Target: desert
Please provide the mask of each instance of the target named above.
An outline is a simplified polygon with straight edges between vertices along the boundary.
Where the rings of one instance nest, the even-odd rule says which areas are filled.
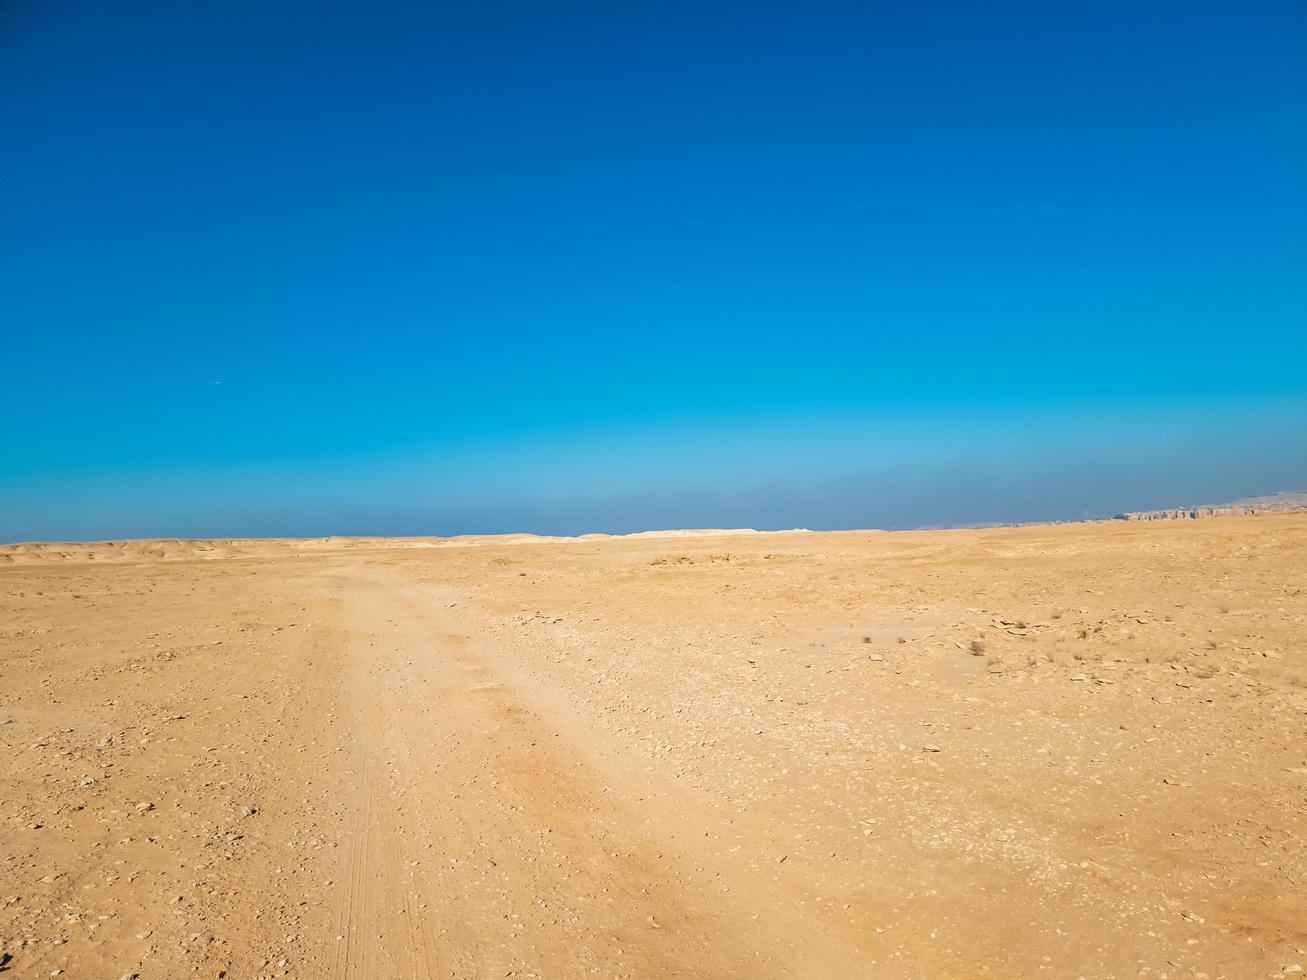
[[[0,800],[0,954],[12,976],[127,977],[1254,977],[1298,975],[1307,959],[1307,514],[1266,513],[1198,521],[1114,522],[917,532],[706,532],[632,537],[146,541],[0,547]]]
[[[57,3],[1,2],[0,467],[0,980],[1307,980],[1307,3],[988,3],[214,2]]]

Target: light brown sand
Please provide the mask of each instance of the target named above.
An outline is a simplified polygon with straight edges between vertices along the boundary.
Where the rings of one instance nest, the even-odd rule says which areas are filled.
[[[1277,515],[1155,525],[1105,524],[941,532],[744,535],[543,541],[168,542],[0,548],[0,949],[15,977],[259,977],[1265,977],[1307,964],[1307,515]]]

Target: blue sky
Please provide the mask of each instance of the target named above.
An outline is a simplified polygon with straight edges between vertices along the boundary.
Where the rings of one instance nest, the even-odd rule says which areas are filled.
[[[15,0],[0,7],[0,354],[0,540],[168,535],[622,531],[674,525],[889,526],[1064,518],[1307,486],[1307,9],[1300,2],[707,4],[147,3],[92,5]]]

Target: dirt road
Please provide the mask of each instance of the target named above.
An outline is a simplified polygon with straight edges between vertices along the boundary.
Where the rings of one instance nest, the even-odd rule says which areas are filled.
[[[1289,515],[1150,526],[1114,524],[889,535],[869,532],[541,542],[243,542],[0,549],[0,652],[6,696],[0,711],[0,950],[14,976],[133,977],[1189,977],[1291,976],[1307,959],[1307,517]]]
[[[769,876],[708,873],[717,821],[661,786],[651,773],[618,768],[597,751],[598,737],[532,680],[498,659],[447,612],[453,590],[412,588],[388,573],[354,572],[338,589],[348,627],[346,679],[352,811],[347,818],[347,848],[337,920],[341,939],[331,975],[436,977],[515,974],[550,976],[757,976],[761,974],[831,976],[856,967],[856,959],[830,943],[820,924],[789,916],[803,928],[785,936],[753,914],[758,908],[785,908],[783,892]],[[746,906],[732,900],[732,890],[753,896]]]

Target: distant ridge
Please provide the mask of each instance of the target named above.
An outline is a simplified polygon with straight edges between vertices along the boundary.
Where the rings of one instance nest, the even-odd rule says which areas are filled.
[[[762,531],[750,528],[711,529],[702,528],[643,531],[616,535],[592,533],[575,536],[559,536],[516,533],[485,535],[466,534],[447,537],[418,537],[334,536],[309,538],[133,539],[81,542],[23,542],[0,545],[0,566],[53,561],[124,563],[158,560],[201,560],[281,556],[314,552],[409,548],[416,549],[505,545],[521,545],[618,539],[700,538],[795,533],[807,533],[805,529]]]
[[[526,532],[494,534],[465,534],[450,536],[349,536],[241,538],[166,538],[87,541],[36,541],[0,543],[0,566],[50,562],[128,563],[161,560],[185,561],[283,556],[326,551],[418,549],[524,545],[628,539],[680,539],[762,535],[813,534],[810,529],[759,530],[752,528],[690,528],[649,530],[618,534],[592,532],[575,535],[543,535]],[[1267,495],[1245,497],[1226,503],[1121,513],[1110,519],[1128,521],[1167,521],[1307,511],[1307,491],[1281,491]],[[1060,520],[932,525],[893,529],[906,531],[967,530],[1085,523],[1108,520],[1100,515]],[[842,529],[862,533],[886,533],[884,528]]]
[[[1234,516],[1245,516],[1268,512],[1286,512],[1307,510],[1307,492],[1297,491],[1282,491],[1268,495],[1240,498],[1225,504],[1199,505],[1177,508],[1123,513],[1117,516],[1118,520],[1139,521],[1179,520]]]

